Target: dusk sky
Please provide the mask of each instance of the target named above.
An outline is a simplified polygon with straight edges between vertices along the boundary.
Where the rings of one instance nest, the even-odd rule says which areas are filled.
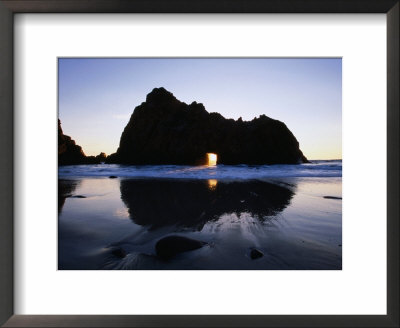
[[[203,104],[208,112],[217,112],[228,118],[250,120],[263,114],[285,123],[300,143],[300,148],[308,159],[342,159],[342,59],[273,59],[269,58],[195,59],[150,59],[121,58],[113,59],[93,59],[59,58],[59,115],[64,133],[72,137],[83,149],[86,155],[96,155],[103,151],[108,155],[117,151],[121,134],[135,107],[144,102],[148,93],[155,87],[163,87],[174,94],[177,99],[190,104],[193,100]]]

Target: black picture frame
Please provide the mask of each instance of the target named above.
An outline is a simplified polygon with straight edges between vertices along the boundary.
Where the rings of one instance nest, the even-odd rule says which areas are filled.
[[[57,0],[0,0],[0,195],[0,323],[6,327],[201,327],[367,327],[399,327],[399,161],[399,15],[400,7],[399,0]],[[385,13],[387,17],[387,315],[254,315],[244,316],[214,315],[210,316],[196,315],[116,315],[14,315],[13,280],[13,205],[14,197],[13,178],[13,132],[13,18],[15,13]]]

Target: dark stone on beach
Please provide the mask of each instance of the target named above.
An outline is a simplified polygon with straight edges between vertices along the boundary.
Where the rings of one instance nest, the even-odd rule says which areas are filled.
[[[114,179],[118,177],[116,176],[109,176],[110,179]]]
[[[72,195],[71,198],[86,198],[86,196],[80,195]]]
[[[119,258],[123,258],[127,255],[124,249],[120,247],[118,247],[113,249],[112,249],[111,253],[115,256]]]
[[[323,198],[327,199],[331,199],[342,200],[342,197],[328,196],[323,196]]]
[[[163,88],[155,88],[146,96],[146,101],[136,107],[121,136],[119,148],[116,153],[110,155],[107,159],[107,163],[134,164],[134,165],[149,164],[157,165],[164,164],[179,164],[190,165],[205,164],[206,153],[210,152],[218,154],[218,163],[223,164],[295,164],[308,162],[299,148],[299,143],[284,123],[263,115],[250,121],[227,119],[218,113],[208,113],[202,103],[193,102],[189,105],[176,99],[174,95]]]
[[[161,239],[156,243],[155,247],[157,256],[163,259],[169,259],[181,253],[198,249],[202,247],[208,243],[185,237],[179,236],[168,236]]]
[[[262,257],[265,255],[262,252],[254,248],[252,248],[250,254],[251,259],[257,259]]]

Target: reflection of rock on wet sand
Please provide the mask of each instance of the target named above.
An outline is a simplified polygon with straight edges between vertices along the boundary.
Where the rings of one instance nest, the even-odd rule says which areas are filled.
[[[60,213],[67,197],[71,197],[73,193],[77,187],[80,183],[80,181],[74,180],[59,179],[58,182],[58,213]]]
[[[121,198],[128,208],[131,219],[139,225],[148,226],[152,229],[170,225],[194,228],[200,230],[206,222],[217,219],[221,215],[225,213],[238,213],[247,212],[261,220],[267,216],[275,215],[289,205],[290,201],[294,194],[293,190],[274,184],[255,180],[240,182],[236,181],[227,183],[218,181],[211,189],[208,181],[159,179],[134,179],[130,180],[121,180],[120,186]]]

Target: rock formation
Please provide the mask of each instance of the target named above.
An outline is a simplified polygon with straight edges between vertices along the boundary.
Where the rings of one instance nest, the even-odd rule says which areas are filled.
[[[104,163],[106,162],[107,156],[104,152],[102,152],[98,155],[94,156],[87,156],[84,164],[97,164]]]
[[[178,164],[189,165],[204,164],[206,153],[216,153],[218,157],[218,164],[294,164],[308,162],[299,148],[299,143],[284,123],[270,118],[264,115],[249,121],[226,119],[218,113],[208,113],[201,103],[194,102],[189,105],[176,99],[173,94],[162,88],[156,88],[148,94],[145,102],[135,108],[129,122],[122,133],[118,150],[107,158],[107,162],[112,163],[135,164]]]
[[[58,120],[58,165],[71,165],[82,164],[86,162],[86,157],[83,151],[81,146],[77,145],[73,139],[70,136],[64,135],[61,126],[60,120]]]
[[[82,149],[82,147],[76,144],[76,142],[69,136],[64,134],[62,129],[60,120],[58,120],[58,165],[69,165],[92,164],[98,164],[106,161],[107,157],[105,153],[101,152],[98,156],[86,156]]]

